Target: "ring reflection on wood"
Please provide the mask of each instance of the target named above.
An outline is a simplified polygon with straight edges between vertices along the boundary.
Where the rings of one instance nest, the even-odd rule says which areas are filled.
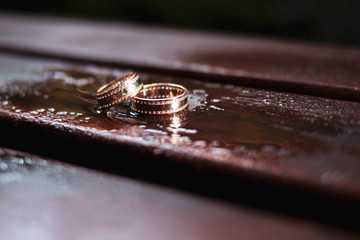
[[[169,83],[156,83],[154,84],[148,84],[144,85],[143,89],[135,96],[131,98],[131,102],[130,106],[131,110],[139,113],[156,115],[161,114],[170,114],[182,111],[188,107],[188,103],[187,99],[188,93],[187,89],[180,85]]]
[[[135,95],[140,91],[143,86],[143,84],[138,74],[134,73],[130,73],[114,80],[109,83],[104,85],[97,90],[96,99],[98,100],[101,109],[108,108],[114,106],[123,102],[127,100],[131,97]]]

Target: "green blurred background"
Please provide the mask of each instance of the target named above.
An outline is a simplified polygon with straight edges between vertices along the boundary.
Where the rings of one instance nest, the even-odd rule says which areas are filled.
[[[334,44],[360,46],[360,0],[308,0],[296,1],[264,0],[260,1],[242,0],[229,0],[225,1],[215,0],[185,0],[179,1],[157,0],[134,0],[130,1],[108,0],[60,0],[6,1],[2,0],[0,4],[0,10],[20,11],[38,14],[46,14],[116,21],[190,29],[219,32],[234,33],[301,40]]]

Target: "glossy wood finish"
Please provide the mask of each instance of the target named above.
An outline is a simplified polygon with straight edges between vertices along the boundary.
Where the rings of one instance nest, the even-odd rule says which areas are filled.
[[[10,50],[83,61],[127,67],[160,72],[181,74],[210,80],[234,82],[256,87],[289,91],[327,97],[359,101],[360,97],[359,69],[360,59],[360,53],[359,49],[329,46],[321,46],[277,40],[253,38],[241,36],[231,36],[147,27],[119,24],[45,17],[30,17],[13,15],[2,13],[0,17],[0,48],[4,50]]]
[[[104,83],[126,72],[122,70],[25,57],[2,54],[0,60],[2,70],[0,74],[2,81],[7,83],[2,85],[0,95],[1,100],[0,111],[2,119],[25,123],[31,128],[38,126],[59,135],[64,134],[82,139],[91,139],[136,150],[153,157],[164,158],[170,162],[187,165],[191,167],[239,176],[284,186],[289,185],[296,189],[305,189],[321,194],[328,194],[346,198],[360,200],[359,184],[360,180],[359,148],[360,132],[360,103],[341,101],[280,92],[263,90],[173,77],[165,77],[144,73],[139,74],[145,83],[156,82],[172,82],[181,84],[189,89],[189,109],[180,114],[167,116],[151,116],[138,114],[130,111],[127,103],[101,113],[96,112],[95,91]]]
[[[306,221],[269,213],[245,207],[212,200],[157,186],[146,183],[109,175],[48,160],[8,149],[0,148],[0,225],[1,239],[86,239],[90,240],[101,239],[215,239],[237,239],[241,238],[262,239],[359,239],[359,234],[345,231],[337,228],[331,229],[325,225],[319,224],[312,224]]]
[[[148,202],[135,205],[143,210],[129,218],[140,225],[127,231],[116,224],[126,219],[117,217],[129,203],[124,201],[121,206],[114,206],[123,195],[116,190],[116,186],[122,185],[123,179],[114,180],[116,184],[109,183],[107,175],[97,189],[103,196],[116,196],[114,201],[98,197],[81,179],[94,180],[96,186],[99,174],[86,171],[76,176],[67,171],[83,171],[73,167],[50,163],[48,168],[28,173],[21,184],[5,185],[0,196],[8,207],[0,209],[14,221],[4,226],[10,235],[12,226],[20,221],[7,209],[14,207],[7,196],[16,194],[19,206],[29,200],[38,209],[44,206],[44,215],[51,217],[62,216],[54,220],[54,228],[44,234],[53,234],[65,230],[77,237],[83,237],[82,233],[75,232],[71,221],[75,219],[103,229],[102,234],[120,232],[135,237],[143,236],[138,230],[149,222],[138,218],[143,213],[149,218],[155,215],[147,210],[162,198],[174,198],[173,202],[161,207],[160,221],[153,221],[155,225],[164,223],[176,232],[180,227],[200,237],[223,236],[232,231],[223,219],[239,217],[242,224],[235,226],[237,234],[250,234],[254,239],[279,234],[285,238],[347,238],[352,236],[334,226],[360,230],[360,222],[351,220],[359,215],[360,203],[360,154],[359,54],[359,50],[327,46],[318,46],[259,39],[75,20],[60,20],[56,18],[30,17],[0,14],[0,92],[0,145],[16,148],[95,169],[138,178],[203,194],[295,216],[286,218],[264,214],[252,221],[254,211],[245,216],[237,215],[236,207],[219,203],[220,212],[212,215],[214,221],[209,225],[204,216],[212,212],[212,207],[202,200],[196,199],[177,212],[178,193],[163,195],[161,189],[149,195],[155,196],[155,201],[146,194],[142,195]],[[170,82],[184,85],[189,91],[189,107],[187,111],[169,116],[146,116],[130,111],[127,103],[99,113],[96,107],[95,92],[101,85],[136,69],[145,83]],[[62,180],[69,182],[76,198],[68,192],[56,192],[55,198],[50,190],[63,185],[58,181],[52,182],[52,176],[57,176],[55,169],[61,169]],[[83,200],[93,199],[98,209],[115,210],[102,218],[106,222],[88,221],[89,215],[104,216],[92,207],[87,208]],[[47,185],[40,192],[44,202],[36,202],[35,181]],[[71,209],[80,208],[72,215],[60,215],[70,202]],[[263,231],[244,229],[244,223],[265,227]],[[170,232],[154,233],[149,230],[151,237],[168,238]],[[205,205],[204,214],[190,213],[189,209],[197,209]],[[30,189],[28,198],[23,194],[22,183]],[[194,224],[174,224],[174,218]],[[31,215],[36,213],[24,207],[24,213]],[[52,172],[51,177],[40,175],[47,171]],[[41,221],[38,226],[48,226],[46,221]],[[61,210],[52,212],[52,205]],[[316,96],[296,94],[291,92],[311,94]],[[51,207],[42,204],[49,201]],[[183,217],[184,211],[191,216]],[[71,182],[78,177],[80,182]],[[10,156],[19,153],[5,153]]]

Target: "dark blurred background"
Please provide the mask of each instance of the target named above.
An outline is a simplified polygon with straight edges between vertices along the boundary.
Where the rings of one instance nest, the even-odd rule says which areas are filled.
[[[304,0],[300,1],[266,0],[259,1],[249,0],[183,0],[179,1],[159,0],[133,0],[129,1],[113,0],[36,0],[30,1],[2,0],[0,4],[0,10],[20,11],[29,13],[76,17],[126,22],[153,25],[219,32],[234,33],[301,40],[324,43],[356,46],[360,46],[360,0]]]

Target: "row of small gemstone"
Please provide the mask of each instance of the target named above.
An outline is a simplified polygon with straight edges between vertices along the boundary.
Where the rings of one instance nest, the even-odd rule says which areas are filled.
[[[136,73],[131,79],[119,81],[113,84],[116,86],[112,87],[116,89],[112,90],[108,91],[110,92],[105,93],[102,95],[98,95],[95,97],[99,100],[112,96],[118,93],[124,89],[130,84],[132,84],[136,82],[138,79],[139,77]],[[125,85],[120,88],[117,87],[121,85],[121,84]]]
[[[107,108],[115,105],[122,102],[127,98],[132,95],[132,93],[128,93],[130,94],[127,94],[122,97],[115,100],[114,101],[104,105],[101,105],[101,108]],[[134,91],[134,92],[138,92],[143,86],[142,82]]]
[[[186,95],[182,96],[182,97],[170,100],[165,100],[167,101],[162,100],[154,101],[150,101],[135,99],[131,99],[131,101],[133,101],[135,103],[147,105],[160,105],[171,104],[175,101],[179,102],[180,101],[184,100],[187,96],[188,95]]]
[[[136,83],[134,82],[138,79],[137,77],[134,81],[130,80],[127,80],[124,84],[123,81],[120,81],[116,83],[116,88],[113,90],[103,95],[97,96],[97,99],[100,100],[114,95],[118,93],[124,89],[130,84]],[[119,87],[121,83],[125,85],[120,88]]]
[[[101,89],[101,93],[99,93],[99,89],[96,97],[99,99],[101,99],[105,97],[109,93],[112,91],[116,90],[118,86],[120,86],[125,80],[121,78],[119,78],[123,80],[117,80],[117,78],[115,84],[114,82],[115,80],[108,83],[103,87]]]
[[[164,110],[153,111],[149,110],[140,110],[136,109],[132,106],[130,106],[131,110],[144,114],[169,114],[179,112],[185,109],[188,105],[189,104],[185,104],[185,105],[176,109]]]
[[[158,99],[165,98],[169,98],[172,96],[168,95],[156,95],[154,96],[149,96],[145,98],[150,99]]]
[[[173,98],[177,98],[175,99],[168,100],[166,101],[158,98],[168,98],[171,96],[169,95],[160,95],[148,97],[148,99],[160,99],[157,101],[149,101],[137,99],[131,99],[136,103],[148,105],[158,105],[171,104],[175,101],[173,100],[181,101],[187,97],[187,94],[182,95],[184,96],[178,97],[179,95]],[[154,87],[143,89],[146,91],[159,90],[157,89],[168,90],[173,90],[184,92],[184,90],[178,87],[166,86],[154,86]]]
[[[162,90],[176,90],[177,92],[182,91],[184,90],[178,87],[168,86],[151,86],[153,87],[145,88],[144,91],[149,91],[161,89]]]

